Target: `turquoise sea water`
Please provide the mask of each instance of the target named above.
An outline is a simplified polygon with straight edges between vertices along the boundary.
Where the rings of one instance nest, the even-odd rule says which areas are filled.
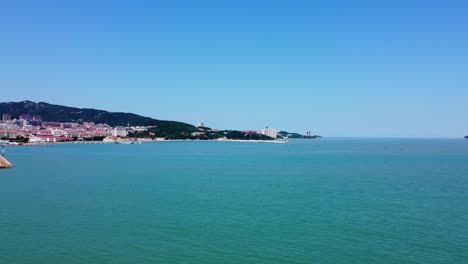
[[[0,263],[383,263],[468,263],[468,141],[443,139],[325,139],[321,140],[299,140],[286,144],[204,142],[168,142],[137,145],[58,145],[43,147],[9,147],[6,154],[16,168],[9,170],[0,170]]]

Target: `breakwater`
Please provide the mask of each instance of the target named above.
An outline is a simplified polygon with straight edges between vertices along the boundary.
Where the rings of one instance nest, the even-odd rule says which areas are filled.
[[[0,168],[11,168],[14,166],[7,160],[5,160],[7,159],[1,156],[0,157]]]

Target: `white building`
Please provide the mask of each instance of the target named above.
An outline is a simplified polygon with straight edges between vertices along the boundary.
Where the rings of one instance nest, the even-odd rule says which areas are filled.
[[[72,137],[79,137],[81,134],[82,133],[78,130],[68,130],[66,131],[67,135],[67,136]]]
[[[29,131],[33,130],[34,127],[31,125],[24,125],[22,128],[22,130]]]
[[[54,136],[65,136],[66,134],[67,133],[63,130],[57,129],[53,129],[55,130],[51,130],[51,134]]]
[[[263,129],[260,132],[260,134],[262,134],[276,139],[277,137],[277,131],[276,129],[272,129],[272,128],[267,127]]]
[[[126,137],[128,134],[128,132],[126,127],[118,126],[114,128],[113,131],[112,135],[118,137],[116,136],[121,137]]]
[[[41,143],[46,142],[45,140],[39,137],[34,136],[30,136],[29,139],[29,143]]]

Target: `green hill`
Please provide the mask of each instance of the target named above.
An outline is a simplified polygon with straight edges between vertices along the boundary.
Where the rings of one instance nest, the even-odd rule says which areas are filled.
[[[21,101],[23,102],[8,102],[0,103],[0,114],[5,113],[11,114],[13,118],[18,118],[21,114],[38,115],[42,117],[43,121],[62,122],[71,122],[80,123],[85,122],[106,123],[112,126],[157,126],[154,130],[157,134],[156,135],[177,137],[181,134],[185,133],[189,133],[197,131],[196,127],[182,122],[159,120],[130,113],[114,112],[110,112],[102,110],[83,108],[79,108],[57,105],[41,102]]]
[[[279,135],[282,137],[287,138],[285,137],[292,138],[303,138],[304,136],[298,133],[294,133],[285,131],[279,131],[278,134]]]
[[[321,136],[316,135],[308,136],[297,133],[289,132],[285,131],[281,131],[277,133],[279,134],[278,135],[284,138],[288,138],[299,139],[297,138],[312,139],[321,138]]]

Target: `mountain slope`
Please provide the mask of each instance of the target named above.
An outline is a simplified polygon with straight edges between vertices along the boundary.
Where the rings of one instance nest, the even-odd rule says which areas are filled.
[[[285,131],[281,131],[277,133],[282,137],[287,138],[293,138],[298,139],[296,138],[313,139],[320,138],[322,137],[317,135],[307,136],[298,133],[294,133]]]
[[[198,130],[193,126],[182,122],[159,120],[131,113],[111,112],[101,110],[82,108],[69,107],[41,102],[21,101],[23,102],[8,102],[0,103],[0,114],[4,113],[8,113],[12,115],[12,118],[17,118],[22,114],[37,115],[41,116],[44,121],[65,122],[74,122],[78,123],[85,122],[106,123],[112,126],[127,126],[128,124],[132,126],[157,126],[157,130],[166,135],[171,134],[177,135],[181,133],[190,133]]]

